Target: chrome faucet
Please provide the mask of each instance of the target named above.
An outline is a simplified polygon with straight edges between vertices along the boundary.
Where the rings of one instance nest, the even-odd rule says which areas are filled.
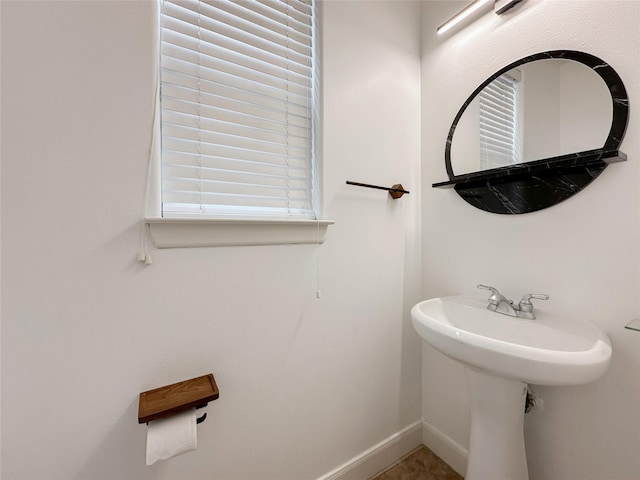
[[[491,295],[488,300],[489,302],[488,309],[497,313],[527,319],[536,319],[533,309],[533,304],[531,303],[531,299],[549,300],[549,296],[545,294],[525,294],[517,305],[514,305],[512,300],[509,299],[504,296],[494,287],[478,284],[477,288],[491,291]]]

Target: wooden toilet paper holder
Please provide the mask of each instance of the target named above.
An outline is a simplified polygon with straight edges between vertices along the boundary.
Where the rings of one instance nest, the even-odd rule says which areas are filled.
[[[141,424],[176,414],[180,412],[194,407],[199,408],[205,407],[209,402],[219,398],[219,391],[212,373],[205,375],[143,392],[139,395],[138,423]],[[197,423],[203,422],[206,418],[206,413],[201,417],[197,419]]]

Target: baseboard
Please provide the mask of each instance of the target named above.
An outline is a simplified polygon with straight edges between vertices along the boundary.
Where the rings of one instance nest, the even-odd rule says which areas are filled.
[[[354,457],[339,467],[316,480],[365,480],[373,477],[374,475],[400,459],[412,450],[421,445],[423,441],[423,421],[419,420],[385,439],[364,452]]]
[[[423,421],[422,432],[422,443],[437,455],[462,476],[465,474],[468,454],[468,450],[456,442],[447,435],[439,430],[428,422]]]

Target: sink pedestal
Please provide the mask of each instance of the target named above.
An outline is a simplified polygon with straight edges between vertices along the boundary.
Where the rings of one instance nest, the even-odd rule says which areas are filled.
[[[465,480],[528,480],[523,424],[527,389],[527,384],[518,381],[499,377],[468,367],[466,369],[472,404],[468,459]]]

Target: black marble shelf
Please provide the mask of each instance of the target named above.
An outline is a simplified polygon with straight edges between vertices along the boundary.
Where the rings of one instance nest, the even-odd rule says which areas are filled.
[[[628,160],[626,154],[617,150],[596,149],[519,164],[454,176],[448,181],[433,183],[432,188],[450,188],[463,189],[467,186],[472,187],[489,183],[493,180],[505,181],[518,180],[538,174],[543,173],[547,175],[553,174],[554,170],[563,176],[570,167],[603,167],[611,163],[615,163]]]

